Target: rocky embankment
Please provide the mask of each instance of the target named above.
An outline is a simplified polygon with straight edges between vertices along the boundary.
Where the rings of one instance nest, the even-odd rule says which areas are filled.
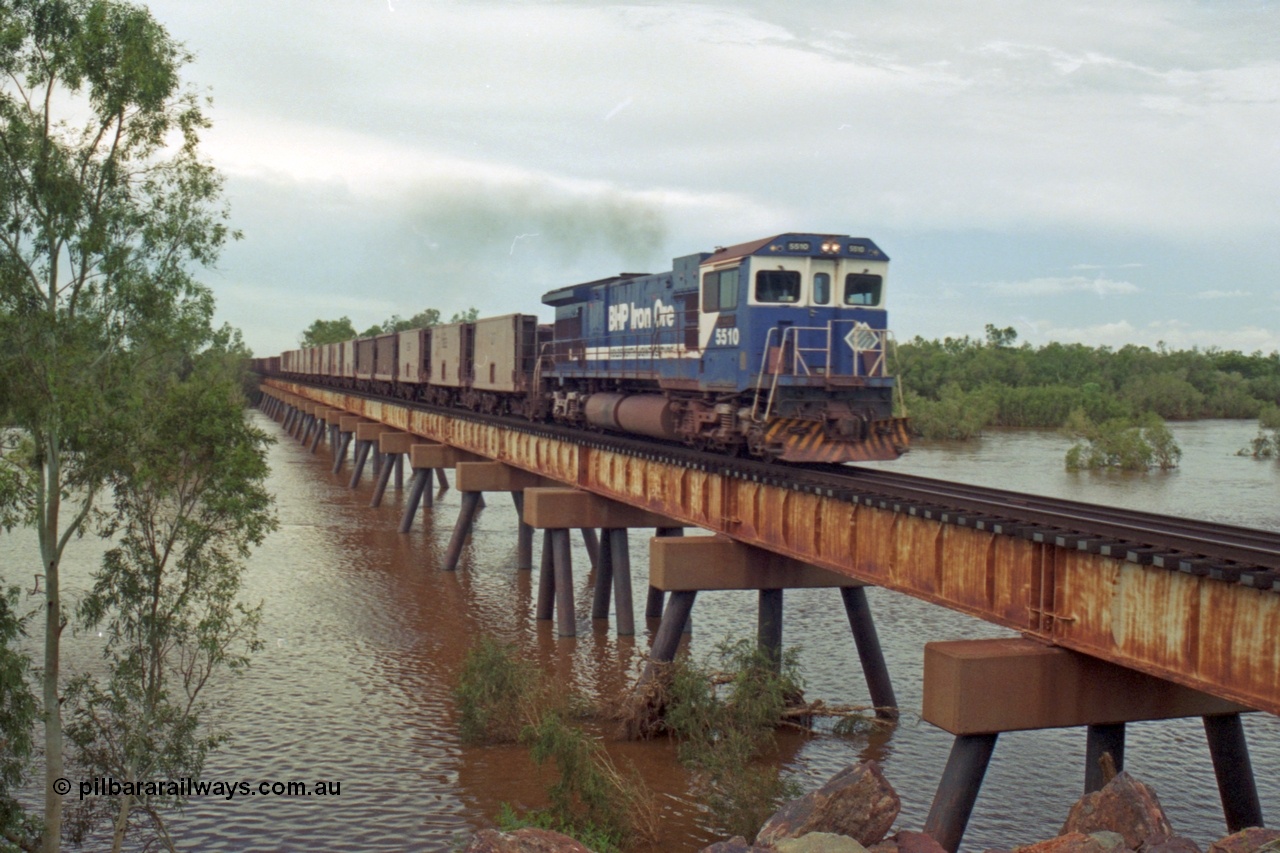
[[[707,846],[700,853],[946,853],[941,846],[924,832],[901,830],[891,833],[900,808],[900,799],[875,762],[867,762],[842,771],[817,790],[784,805],[763,826],[752,844],[739,836]],[[1085,796],[1072,807],[1058,836],[1008,850],[990,850],[985,853],[1234,853],[1280,853],[1280,830],[1250,828],[1217,840],[1204,851],[1192,840],[1175,833],[1152,789],[1122,771],[1101,790]],[[593,853],[574,839],[546,830],[524,829],[511,832],[484,829],[475,835],[465,853]]]

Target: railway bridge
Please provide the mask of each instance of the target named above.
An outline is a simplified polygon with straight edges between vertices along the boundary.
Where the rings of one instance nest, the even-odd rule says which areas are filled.
[[[1280,535],[865,470],[792,468],[716,458],[676,448],[436,409],[269,378],[261,380],[261,406],[314,450],[327,439],[338,471],[354,443],[353,485],[371,457],[378,474],[375,504],[407,458],[413,471],[410,498],[400,529],[407,530],[434,470],[454,468],[463,504],[446,562],[454,568],[483,492],[511,491],[520,514],[520,567],[531,568],[534,530],[544,531],[537,616],[555,620],[562,637],[575,633],[568,531],[581,527],[598,565],[592,616],[607,616],[612,594],[618,632],[634,632],[626,529],[654,527],[646,614],[663,616],[649,656],[655,661],[671,660],[698,593],[716,589],[759,589],[758,631],[762,647],[777,650],[781,641],[784,589],[809,586],[840,587],[874,703],[890,716],[896,703],[861,586],[882,586],[1022,633],[1022,639],[928,643],[924,653],[924,719],[956,736],[925,827],[948,851],[957,849],[1000,732],[1076,725],[1087,727],[1086,791],[1102,787],[1110,766],[1123,769],[1125,724],[1141,720],[1202,716],[1229,829],[1264,824],[1239,714],[1251,711],[1280,714]],[[702,528],[715,536],[678,537],[685,527]]]

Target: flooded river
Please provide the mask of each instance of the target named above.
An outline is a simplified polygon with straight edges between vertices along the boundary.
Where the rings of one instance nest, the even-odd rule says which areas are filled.
[[[369,509],[370,480],[353,493],[330,470],[326,451],[314,456],[284,437],[270,452],[281,527],[250,561],[247,598],[265,603],[262,635],[267,645],[226,701],[225,718],[235,737],[208,765],[208,780],[340,782],[338,798],[247,797],[194,799],[171,829],[190,850],[448,850],[475,828],[489,825],[501,802],[542,806],[546,780],[517,747],[467,747],[460,743],[451,689],[469,644],[482,633],[515,643],[561,684],[607,706],[633,679],[657,624],[639,625],[636,638],[621,638],[580,618],[578,639],[556,639],[553,624],[534,620],[535,577],[516,570],[516,514],[507,496],[490,494],[458,573],[438,571],[458,511],[458,492],[443,491],[424,529],[421,513],[410,535],[395,533],[404,493],[389,491],[381,509]],[[963,445],[922,444],[893,466],[898,471],[1280,530],[1280,465],[1233,456],[1256,431],[1253,423],[1216,421],[1172,425],[1185,453],[1180,471],[1137,476],[1070,474],[1062,470],[1066,441],[1054,433],[1008,432]],[[871,738],[786,735],[774,760],[809,788],[865,757],[878,759],[903,799],[900,827],[921,828],[952,741],[946,733],[920,722],[922,647],[926,641],[1010,635],[996,627],[874,588],[868,593],[904,717],[897,729]],[[1002,735],[964,842],[967,850],[1015,846],[1055,834],[1082,788],[1085,739],[1083,729]],[[1155,786],[1176,830],[1203,844],[1225,830],[1201,723],[1187,720],[1129,726],[1126,769]],[[869,702],[840,598],[834,589],[787,592],[784,643],[799,645],[807,696],[835,703]],[[695,850],[716,838],[693,799],[670,743],[610,744],[614,756],[633,763],[659,795],[664,836],[654,850]],[[698,597],[691,651],[704,656],[724,637],[752,636],[755,624],[755,593],[719,592]],[[1252,714],[1245,723],[1266,818],[1280,822],[1280,718]],[[69,587],[86,587],[98,547],[85,541],[68,562]],[[93,665],[101,648],[96,637],[71,637],[68,668]],[[644,531],[635,531],[631,543],[638,604],[642,604],[647,554]],[[586,554],[574,541],[579,614],[590,611]],[[269,433],[282,436],[277,425],[254,413]]]

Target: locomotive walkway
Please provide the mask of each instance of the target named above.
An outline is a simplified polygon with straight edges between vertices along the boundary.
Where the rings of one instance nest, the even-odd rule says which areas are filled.
[[[377,443],[384,458],[375,502],[403,454],[416,453],[413,495],[401,527],[408,524],[431,469],[486,459],[506,473],[486,485],[463,485],[463,511],[449,558],[455,563],[481,491],[505,490],[519,496],[522,562],[529,563],[531,528],[545,529],[539,616],[546,619],[559,592],[561,634],[572,633],[571,577],[555,555],[568,552],[567,528],[696,527],[722,535],[716,539],[655,540],[652,583],[672,593],[651,657],[669,661],[699,589],[760,589],[760,637],[781,640],[782,588],[810,585],[842,587],[875,704],[893,704],[869,617],[858,616],[862,583],[897,591],[1021,632],[1024,639],[929,644],[925,652],[925,719],[957,736],[926,828],[946,849],[956,850],[999,732],[1073,725],[1088,726],[1087,788],[1102,784],[1096,760],[1106,753],[1122,768],[1125,722],[1181,716],[1203,716],[1229,828],[1263,824],[1239,716],[1250,708],[1280,715],[1280,535],[1167,519],[928,481],[797,473],[788,468],[681,460],[680,453],[624,440],[582,440],[536,424],[523,427],[268,378],[261,384],[269,412],[302,429],[314,449],[327,422],[337,463],[354,437],[359,467]],[[616,601],[619,629],[631,616],[630,589]],[[616,542],[607,534],[602,543],[600,564]],[[566,486],[582,498],[566,511]],[[727,537],[745,553],[724,552]]]

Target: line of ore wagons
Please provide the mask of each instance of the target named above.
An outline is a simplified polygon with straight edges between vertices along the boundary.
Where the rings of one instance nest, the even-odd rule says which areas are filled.
[[[552,326],[540,326],[534,315],[513,314],[467,322],[442,325],[287,351],[277,358],[258,359],[260,371],[344,379],[360,382],[396,383],[400,396],[412,396],[413,386],[426,385],[502,393],[524,393],[531,390],[536,363],[544,344],[552,339]]]

